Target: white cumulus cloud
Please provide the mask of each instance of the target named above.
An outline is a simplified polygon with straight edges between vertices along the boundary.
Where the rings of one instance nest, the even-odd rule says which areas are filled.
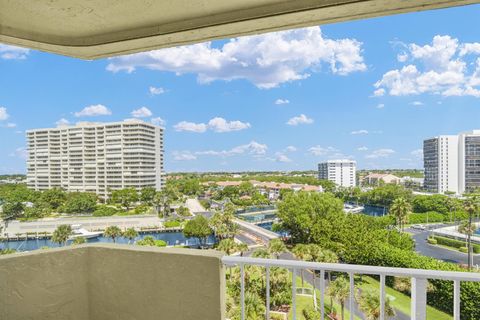
[[[288,104],[291,102],[287,99],[282,99],[278,98],[280,99],[275,100],[275,104],[278,105]]]
[[[177,161],[181,161],[196,160],[197,158],[196,156],[189,151],[172,151],[173,159]]]
[[[369,131],[364,129],[359,129],[361,130],[352,131],[351,134],[354,135],[365,135],[369,133]]]
[[[209,83],[217,80],[230,81],[238,79],[244,79],[250,81],[257,87],[266,89],[275,87],[283,83],[308,78],[311,72],[318,72],[323,65],[327,65],[333,74],[346,75],[353,72],[363,71],[367,69],[362,53],[362,43],[354,39],[329,39],[324,37],[319,27],[306,28],[237,38],[232,39],[221,46],[216,47],[210,42],[179,47],[163,49],[123,56],[111,59],[106,69],[113,72],[125,71],[132,72],[137,68],[142,67],[153,70],[174,72],[178,75],[189,73],[197,74],[198,83]]]
[[[404,64],[401,68],[388,71],[384,73],[381,79],[374,84],[375,89],[374,96],[379,96],[387,93],[393,96],[417,95],[426,93],[447,96],[469,96],[480,97],[480,43],[469,43],[461,44],[458,39],[445,35],[436,35],[433,39],[431,44],[421,45],[413,43],[408,45],[409,64]]]
[[[151,119],[151,123],[158,126],[165,126],[166,122],[166,121],[159,117],[156,117]]]
[[[28,152],[25,148],[21,147],[16,149],[8,155],[11,157],[16,157],[22,159],[27,159],[28,153]]]
[[[223,118],[219,117],[215,117],[208,122],[208,127],[212,130],[216,132],[221,132],[219,133],[226,132],[243,130],[249,128],[250,128],[250,123],[243,122],[239,121],[228,121]]]
[[[166,92],[165,88],[159,87],[150,86],[149,89],[150,94],[153,95],[160,95]]]
[[[382,103],[380,104],[379,104],[375,107],[378,109],[383,109],[385,106],[386,105]]]
[[[14,46],[10,45],[2,44],[0,42],[0,58],[7,60],[21,60],[26,59],[30,51],[29,49]]]
[[[12,123],[8,123],[3,127],[10,128],[15,128],[17,125],[18,124]]]
[[[222,150],[218,151],[216,150],[198,151],[194,153],[197,155],[216,156],[227,157],[246,154],[250,154],[256,156],[261,156],[266,154],[268,147],[266,144],[262,144],[255,141],[251,141],[250,143],[238,146],[228,150]]]
[[[152,116],[152,112],[147,108],[145,107],[141,107],[141,108],[134,110],[131,113],[132,116],[136,118],[141,118],[150,117]]]
[[[368,147],[364,146],[360,146],[362,147],[358,147],[357,150],[360,151],[367,151],[368,149]]]
[[[70,121],[66,120],[68,119],[62,118],[54,123],[57,125],[55,126],[60,127],[64,127],[70,125]]]
[[[228,121],[225,119],[220,117],[216,117],[211,119],[208,123],[195,123],[191,122],[183,121],[175,125],[174,127],[176,131],[187,131],[201,133],[211,130],[218,133],[222,133],[242,130],[247,129],[251,127],[250,123],[246,122],[242,122],[237,120],[233,121]]]
[[[308,117],[304,114],[300,114],[299,116],[296,116],[289,119],[286,124],[293,126],[296,126],[300,124],[311,124],[315,121],[313,119]]]
[[[297,148],[294,146],[288,146],[285,148],[285,152],[293,152],[297,151]]]
[[[4,107],[0,107],[0,120],[7,120],[9,118],[9,114],[7,113],[7,109]]]
[[[375,150],[371,153],[365,156],[365,158],[372,159],[382,158],[386,158],[396,152],[392,149],[384,148],[381,149],[379,149]]]
[[[281,162],[285,163],[292,162],[292,160],[286,155],[282,153],[276,153],[275,158],[275,159],[277,162]]]
[[[76,112],[73,114],[77,117],[99,116],[107,115],[111,115],[112,113],[107,107],[101,104],[96,104],[98,105],[91,105],[86,107],[82,110],[80,112]]]
[[[207,129],[207,125],[203,123],[196,123],[184,121],[181,121],[174,126],[174,129],[179,132],[184,131],[192,132],[201,133],[205,132]]]

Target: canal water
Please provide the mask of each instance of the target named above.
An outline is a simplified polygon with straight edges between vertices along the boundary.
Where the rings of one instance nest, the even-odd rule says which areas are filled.
[[[149,232],[140,234],[134,241],[140,240],[147,236],[151,236],[156,239],[165,241],[170,246],[176,245],[195,246],[199,245],[198,239],[194,238],[185,238],[182,232]],[[0,243],[0,248],[7,248],[14,249],[18,251],[29,251],[38,249],[44,247],[59,247],[59,244],[53,242],[48,239],[31,239],[27,240],[11,240]],[[87,239],[87,243],[113,243],[112,239],[101,236],[96,238]],[[116,243],[127,244],[129,239],[120,237],[116,239]],[[206,243],[209,245],[213,244],[215,240],[213,236],[210,236]],[[67,245],[71,243],[71,241],[67,241]]]

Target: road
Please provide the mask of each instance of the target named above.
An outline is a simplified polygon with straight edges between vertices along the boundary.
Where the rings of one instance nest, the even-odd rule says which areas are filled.
[[[425,256],[431,257],[448,262],[463,264],[467,264],[467,254],[454,250],[446,249],[441,247],[428,244],[427,240],[429,231],[427,230],[416,230],[411,228],[406,230],[414,235],[412,237],[416,244],[416,251],[421,254]],[[474,265],[480,265],[480,255],[476,254],[473,259]]]

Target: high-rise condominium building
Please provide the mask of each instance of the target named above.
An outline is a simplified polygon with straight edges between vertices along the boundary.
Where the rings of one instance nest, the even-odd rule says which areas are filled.
[[[356,161],[345,159],[347,160],[329,160],[325,162],[318,164],[318,178],[328,180],[333,182],[339,186],[346,187],[354,187],[356,184]]]
[[[480,130],[474,130],[469,132],[461,133],[458,135],[444,135],[424,140],[424,157],[425,187],[428,191],[441,193],[450,192],[461,194],[468,192],[480,187]]]
[[[37,129],[27,131],[28,158],[27,163],[27,184],[29,188],[37,190],[45,190],[56,187],[69,191],[92,192],[97,193],[100,197],[107,198],[110,190],[121,189],[131,187],[138,189],[145,187],[153,187],[158,190],[162,189],[163,181],[163,128],[138,120],[126,120],[122,122],[108,123],[80,123],[75,126],[70,126],[47,129]]]

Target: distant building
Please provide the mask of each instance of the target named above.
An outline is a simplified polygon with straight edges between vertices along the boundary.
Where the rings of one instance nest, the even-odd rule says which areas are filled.
[[[426,190],[438,193],[453,192],[457,194],[462,194],[480,187],[480,130],[473,130],[473,131],[461,133],[458,135],[443,135],[429,139],[424,140],[424,164],[425,176],[424,185]]]
[[[81,123],[75,126],[70,126],[47,129],[37,129],[27,131],[28,156],[27,161],[27,187],[36,190],[45,190],[56,187],[69,191],[91,192],[107,199],[109,190],[114,190],[132,187],[138,190],[144,187],[153,187],[158,190],[162,189],[163,181],[163,128],[138,120],[127,120],[122,122],[106,123]]]
[[[377,185],[381,183],[390,184],[398,184],[401,182],[401,178],[398,177],[392,174],[371,173],[364,177],[363,180],[366,183],[370,185]]]
[[[318,164],[318,178],[331,181],[335,183],[336,185],[344,187],[352,187],[356,186],[356,161],[352,160],[330,160]]]

